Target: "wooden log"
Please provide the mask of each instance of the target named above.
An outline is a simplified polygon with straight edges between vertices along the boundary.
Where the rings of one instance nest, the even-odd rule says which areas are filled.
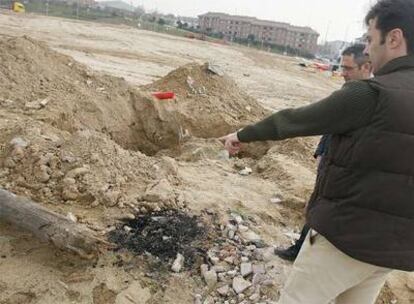
[[[0,189],[0,219],[30,232],[40,239],[44,241],[50,242],[59,248],[74,252],[85,258],[94,258],[98,252],[100,243],[105,243],[105,241],[99,239],[92,230],[80,224],[76,223],[61,215],[45,208],[37,204],[26,198],[17,196],[10,192]]]

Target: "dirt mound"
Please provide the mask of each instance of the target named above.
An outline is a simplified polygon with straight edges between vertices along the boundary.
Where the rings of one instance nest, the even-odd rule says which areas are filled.
[[[152,155],[161,150],[170,149],[179,151],[187,136],[206,137],[217,137],[255,120],[267,113],[258,103],[239,90],[234,82],[226,76],[219,76],[211,72],[206,65],[189,65],[174,71],[149,87],[138,90],[119,78],[96,74],[83,65],[77,63],[71,58],[51,50],[44,44],[27,37],[0,39],[0,116],[6,118],[0,123],[1,137],[0,161],[2,165],[0,178],[8,189],[42,202],[77,202],[93,205],[103,204],[107,206],[138,202],[138,192],[145,192],[148,184],[167,178],[173,183],[176,181],[170,160],[148,158],[137,151]],[[162,89],[172,88],[179,95],[174,101],[160,101],[153,98],[150,93],[155,87]]]
[[[63,203],[67,205],[77,204],[96,207],[102,205],[107,207],[122,206],[129,204],[136,204],[149,183],[160,178],[167,178],[174,180],[174,173],[167,169],[168,165],[161,159],[152,159],[139,152],[125,150],[106,136],[93,130],[85,130],[76,132],[72,134],[58,129],[44,123],[28,118],[24,121],[18,116],[9,114],[0,124],[0,140],[1,144],[0,163],[0,182],[4,188],[29,197],[37,201],[59,205]],[[0,117],[4,116],[0,110]]]
[[[138,203],[138,199],[149,183],[164,178],[176,180],[169,164],[161,159],[152,159],[135,150],[151,151],[155,145],[146,135],[137,115],[135,103],[148,101],[146,97],[119,78],[95,75],[84,66],[75,62],[69,57],[56,53],[43,44],[26,37],[21,38],[4,38],[0,39],[0,125],[0,183],[5,188],[44,203],[69,206],[76,203],[88,207],[96,207],[102,205],[107,207],[131,205]]]
[[[209,63],[203,65],[189,64],[184,66],[173,71],[163,78],[147,86],[142,87],[146,90],[157,91],[172,91],[176,93],[177,97],[175,102],[164,101],[165,104],[175,104],[169,106],[170,109],[174,108],[174,115],[184,131],[188,130],[191,135],[204,138],[215,137],[225,134],[248,124],[256,121],[269,113],[256,100],[249,96],[240,89],[232,79],[225,75],[218,75],[209,68]]]
[[[164,78],[147,87],[138,90],[119,78],[95,74],[84,66],[73,61],[70,57],[59,54],[51,50],[45,45],[24,36],[23,38],[0,39],[0,46],[2,50],[0,57],[0,103],[12,112],[27,115],[59,129],[73,133],[80,130],[93,130],[104,134],[126,149],[138,150],[151,155],[162,149],[170,148],[179,145],[187,135],[199,137],[217,137],[256,120],[265,115],[266,111],[254,100],[241,91],[232,80],[225,76],[219,76],[209,71],[207,66],[189,65],[172,72]],[[158,101],[151,96],[150,91],[169,89],[177,92],[178,98],[173,101]]]
[[[136,111],[135,102],[146,103],[147,98],[129,86],[126,82],[119,78],[97,75],[84,66],[75,62],[69,57],[50,50],[46,45],[26,37],[18,38],[0,39],[0,46],[2,50],[0,57],[0,103],[11,112],[26,115],[38,121],[42,121],[61,130],[72,133],[82,130],[93,130],[105,134],[126,149],[149,151],[154,148],[151,140],[145,133],[144,127],[139,122]]]

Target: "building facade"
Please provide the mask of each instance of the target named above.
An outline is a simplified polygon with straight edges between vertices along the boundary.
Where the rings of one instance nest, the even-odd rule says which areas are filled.
[[[244,39],[293,48],[307,52],[311,54],[315,54],[317,50],[317,41],[320,34],[308,27],[301,27],[279,22],[260,20],[253,17],[238,16],[221,13],[209,13],[199,16],[199,22],[200,30],[207,33],[210,32],[220,34],[229,39]]]
[[[187,23],[188,27],[191,28],[191,27],[196,28],[199,26],[199,19],[197,18],[181,16],[177,16],[177,22],[180,21],[182,23]]]

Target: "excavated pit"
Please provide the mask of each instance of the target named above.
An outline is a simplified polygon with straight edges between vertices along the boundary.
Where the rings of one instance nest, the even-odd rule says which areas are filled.
[[[226,75],[213,72],[209,65],[190,64],[173,71],[163,78],[149,85],[137,88],[120,78],[99,74],[76,62],[70,57],[55,52],[42,43],[27,37],[20,38],[1,38],[0,45],[2,52],[0,56],[0,81],[1,103],[7,106],[10,111],[24,114],[48,124],[56,128],[73,134],[79,131],[91,130],[102,133],[125,149],[142,152],[148,155],[153,155],[159,151],[176,147],[190,137],[215,138],[253,122],[266,115],[267,111],[255,100],[239,89],[233,80]],[[150,94],[155,91],[173,91],[177,97],[173,100],[158,100]],[[26,86],[21,83],[31,84]]]

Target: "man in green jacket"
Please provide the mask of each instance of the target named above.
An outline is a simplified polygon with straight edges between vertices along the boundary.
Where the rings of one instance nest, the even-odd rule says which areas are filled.
[[[333,134],[325,164],[317,180],[316,186],[307,210],[307,221],[311,229],[295,263],[279,300],[278,304],[326,304],[334,300],[339,304],[373,304],[388,274],[393,269],[414,272],[414,0],[379,0],[370,10],[365,20],[368,27],[366,52],[370,57],[375,77],[368,80],[347,82],[342,88],[323,100],[308,106],[280,111],[257,123],[222,138],[226,148],[232,154],[237,153],[241,143],[268,140],[280,140],[294,137]]]

